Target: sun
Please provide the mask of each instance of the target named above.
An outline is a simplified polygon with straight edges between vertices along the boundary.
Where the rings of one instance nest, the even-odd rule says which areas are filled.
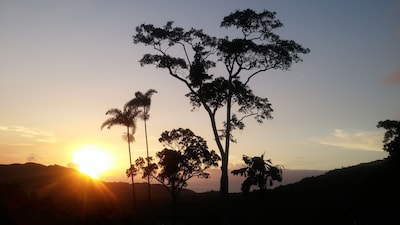
[[[112,168],[112,163],[111,156],[108,152],[101,148],[95,145],[86,145],[79,148],[73,152],[73,162],[78,165],[78,170],[83,173],[89,175],[90,177],[98,179],[101,174]]]

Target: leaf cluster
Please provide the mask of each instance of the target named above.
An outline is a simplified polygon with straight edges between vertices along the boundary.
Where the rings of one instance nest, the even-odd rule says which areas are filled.
[[[246,165],[247,166],[230,172],[234,175],[238,175],[246,177],[246,178],[242,184],[241,190],[245,194],[249,193],[251,186],[258,186],[261,191],[265,191],[267,188],[267,183],[271,186],[273,185],[273,181],[278,181],[278,182],[282,181],[282,167],[278,165],[274,166],[270,160],[264,160],[264,153],[259,157],[250,157],[243,154],[243,160]]]
[[[132,129],[132,134],[135,132],[136,128],[136,121],[138,117],[142,112],[138,108],[124,107],[124,109],[123,110],[116,108],[111,108],[105,113],[111,117],[102,123],[101,128],[102,129],[106,126],[109,130],[112,126],[119,125],[120,125],[128,127]]]
[[[151,46],[161,54],[145,54],[141,60],[139,61],[142,66],[148,64],[155,64],[158,68],[185,69],[189,68],[191,63],[187,61],[189,58],[173,57],[167,54],[167,49],[176,45],[184,47],[189,46],[196,52],[197,56],[207,54],[202,46],[206,46],[213,47],[217,45],[217,38],[204,34],[202,30],[192,28],[188,31],[186,31],[180,27],[172,27],[174,21],[168,21],[164,27],[156,27],[151,24],[142,24],[136,28],[136,33],[133,37],[133,42],[136,44],[140,43]],[[209,61],[202,62],[209,67],[214,66],[214,62]]]
[[[204,171],[213,166],[218,166],[219,157],[214,150],[209,151],[208,149],[207,142],[201,137],[196,135],[189,129],[178,128],[170,131],[164,131],[159,139],[159,140],[165,147],[164,149],[156,153],[156,157],[160,160],[156,163],[154,163],[152,157],[148,158],[149,162],[149,167],[144,158],[139,157],[136,161],[136,166],[143,171],[143,178],[148,176],[152,177],[165,186],[169,188],[170,191],[178,193],[182,188],[187,186],[187,181],[193,177],[205,178],[209,178],[210,174]]]
[[[238,73],[241,69],[246,70],[256,70],[281,69],[285,70],[289,69],[292,63],[301,61],[299,54],[306,54],[311,51],[294,41],[283,39],[274,31],[284,25],[276,17],[276,13],[265,10],[259,13],[249,9],[241,10],[237,10],[224,18],[221,23],[221,27],[228,28],[233,27],[242,32],[242,37],[230,39],[228,36],[220,40],[219,48],[219,54],[226,65],[230,66],[232,70],[234,65],[238,66]]]
[[[139,91],[135,92],[135,97],[127,102],[124,107],[127,108],[135,108],[138,110],[139,108],[143,109],[143,111],[140,115],[141,119],[143,120],[147,120],[149,119],[149,115],[148,112],[150,111],[151,103],[151,98],[153,94],[157,93],[157,91],[153,89],[149,89],[149,90],[144,93],[143,93]]]
[[[383,146],[383,150],[388,152],[390,157],[395,157],[393,156],[399,157],[400,155],[400,121],[392,120],[386,120],[384,121],[379,121],[377,127],[386,129],[386,130],[383,141],[384,145]]]

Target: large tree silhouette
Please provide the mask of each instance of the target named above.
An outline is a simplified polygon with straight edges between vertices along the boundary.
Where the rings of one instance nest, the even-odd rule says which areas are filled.
[[[168,22],[162,27],[156,27],[151,24],[142,24],[136,28],[136,32],[133,36],[134,44],[143,44],[152,48],[155,54],[145,54],[139,61],[142,66],[150,64],[154,65],[158,68],[166,69],[170,75],[184,84],[190,92],[185,95],[190,99],[193,108],[203,107],[208,114],[211,124],[212,132],[222,160],[221,171],[221,183],[220,187],[223,206],[223,218],[224,224],[228,224],[228,195],[229,191],[228,184],[228,167],[230,147],[230,143],[234,141],[232,131],[236,129],[241,129],[245,128],[244,119],[251,117],[260,123],[267,119],[272,119],[271,113],[272,109],[268,99],[256,96],[250,88],[249,82],[257,75],[271,69],[288,70],[292,64],[301,61],[300,54],[305,54],[310,51],[294,41],[282,39],[274,30],[284,25],[276,18],[276,13],[265,10],[259,13],[250,9],[238,10],[223,18],[220,27],[225,28],[235,28],[238,32],[238,37],[231,38],[227,37],[217,38],[206,34],[200,29],[193,28],[186,30],[180,27],[173,27],[173,22]],[[226,71],[225,75],[215,76],[210,74],[209,70],[221,64]],[[220,111],[224,115],[218,116]]]
[[[383,128],[387,130],[385,133],[383,141],[384,145],[383,146],[383,150],[388,152],[390,157],[398,159],[400,159],[400,121],[392,120],[386,120],[384,121],[379,121],[377,127],[379,128]]]
[[[123,111],[117,108],[112,108],[107,111],[106,115],[112,116],[102,123],[101,128],[107,127],[109,130],[113,126],[117,125],[126,126],[126,134],[125,138],[128,144],[129,162],[130,168],[132,168],[132,160],[130,143],[134,141],[134,134],[136,130],[136,121],[141,112],[141,111],[136,108],[132,107],[124,107]],[[134,179],[134,175],[135,174],[130,174],[132,185],[132,189],[134,209],[134,213],[136,213],[136,199]],[[128,170],[132,173],[135,172],[132,170]]]
[[[147,126],[146,122],[149,118],[150,117],[149,112],[151,105],[151,98],[153,94],[157,93],[157,91],[153,89],[150,89],[144,93],[140,92],[141,91],[135,92],[135,98],[132,99],[125,104],[125,107],[138,107],[143,109],[142,113],[140,117],[144,122],[145,134],[146,147],[147,159],[149,159],[148,139],[147,132]],[[148,177],[148,203],[149,205],[151,201],[150,182],[150,177]],[[149,167],[150,162],[148,161],[147,163]]]
[[[171,131],[163,131],[159,140],[165,147],[162,151],[156,153],[157,158],[159,159],[158,163],[152,163],[146,166],[145,161],[149,162],[153,159],[151,157],[146,160],[141,157],[136,160],[136,166],[144,172],[142,177],[152,177],[166,188],[170,194],[172,199],[172,221],[175,225],[177,204],[177,198],[183,188],[188,185],[187,181],[194,177],[205,178],[209,178],[210,174],[204,171],[212,166],[218,166],[219,157],[214,150],[209,151],[208,149],[207,142],[201,137],[196,135],[189,129],[178,128]]]

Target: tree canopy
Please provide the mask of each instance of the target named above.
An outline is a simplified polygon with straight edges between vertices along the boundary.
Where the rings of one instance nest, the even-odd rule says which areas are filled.
[[[400,154],[400,121],[392,120],[387,120],[383,121],[379,121],[377,127],[386,129],[386,130],[383,141],[384,145],[383,146],[383,150],[388,152],[390,157],[394,157],[398,158]]]
[[[246,177],[246,178],[242,184],[241,190],[245,194],[249,193],[251,186],[258,186],[262,194],[267,189],[267,185],[272,186],[274,181],[282,181],[282,167],[278,165],[274,166],[270,159],[264,161],[264,154],[260,155],[262,156],[250,157],[243,154],[243,160],[246,165],[246,167],[234,170],[231,173],[234,175],[238,175]]]
[[[159,160],[157,164],[153,163],[148,169],[145,165],[145,159],[139,157],[136,161],[136,165],[144,171],[143,177],[151,176],[152,177],[166,187],[173,194],[179,194],[182,188],[187,187],[187,181],[193,177],[208,178],[210,174],[204,171],[213,166],[218,166],[219,157],[214,150],[208,150],[207,142],[201,137],[196,135],[189,129],[178,128],[170,131],[164,131],[159,139],[159,140],[165,147],[164,149],[156,153],[156,155]]]

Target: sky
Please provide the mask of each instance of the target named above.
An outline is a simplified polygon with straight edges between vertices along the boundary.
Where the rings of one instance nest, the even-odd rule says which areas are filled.
[[[221,38],[227,35],[227,30],[218,26],[224,17],[235,10],[249,8],[260,12],[265,9],[276,12],[284,27],[278,31],[282,38],[294,40],[312,51],[303,57],[303,62],[294,64],[289,71],[268,71],[256,77],[250,85],[256,95],[268,98],[274,110],[273,119],[260,124],[247,119],[245,129],[234,134],[239,142],[231,146],[230,159],[230,169],[243,166],[242,155],[257,156],[263,154],[275,164],[279,164],[290,170],[330,170],[386,158],[388,154],[381,149],[384,130],[376,128],[378,122],[385,119],[400,120],[400,0],[372,1],[351,0],[325,1],[315,0],[293,1],[226,1],[185,1],[181,0],[163,1],[74,1],[16,1],[0,0],[0,164],[33,162],[49,165],[72,166],[74,152],[87,146],[97,146],[107,152],[114,166],[102,177],[107,180],[126,180],[124,171],[129,166],[127,144],[121,137],[125,129],[119,126],[101,130],[100,125],[108,118],[104,113],[111,108],[122,108],[125,103],[134,97],[134,92],[154,89],[158,92],[152,96],[151,116],[147,124],[149,139],[149,151],[152,156],[163,147],[157,140],[163,131],[181,127],[190,129],[207,140],[210,148],[216,150],[207,114],[200,109],[192,112],[188,99],[183,96],[188,92],[181,83],[168,76],[167,71],[150,66],[141,67],[138,62],[143,55],[151,52],[151,48],[133,44],[132,37],[136,26],[146,23],[162,26],[168,21],[174,21],[177,27],[202,29],[207,34]],[[143,123],[139,121],[132,149],[133,158],[146,155]],[[218,178],[219,169],[214,169],[214,177]]]

